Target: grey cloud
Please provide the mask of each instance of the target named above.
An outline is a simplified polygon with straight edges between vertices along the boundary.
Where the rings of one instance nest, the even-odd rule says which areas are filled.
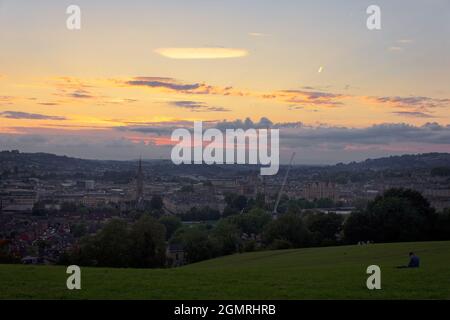
[[[292,93],[296,93],[307,96],[308,98],[313,100],[316,99],[330,99],[343,97],[343,95],[339,94],[325,92],[317,91],[313,91],[293,90],[285,90],[282,92]]]
[[[128,131],[132,132],[136,132],[145,134],[162,136],[167,135],[165,136],[171,135],[174,129],[181,128],[188,128],[186,129],[192,128],[193,124],[192,122],[183,120],[178,121],[160,122],[124,122],[128,125],[122,126],[114,127],[114,130],[125,132]],[[207,124],[209,122],[203,122]]]
[[[411,117],[420,118],[435,118],[433,115],[426,113],[418,111],[400,111],[391,113],[401,116]]]
[[[155,126],[143,125],[130,125],[128,126],[124,126],[116,127],[115,129],[119,131],[125,131],[136,132],[146,134],[151,134],[160,136],[167,135],[171,135],[171,133],[178,127],[170,126],[161,126],[153,125]]]
[[[437,144],[450,144],[450,125],[442,126],[436,123],[428,123],[422,126],[415,126],[399,123],[401,124],[382,124],[364,128],[330,127],[320,126],[322,127],[303,127],[297,130],[291,130],[281,131],[281,139],[291,146],[311,146],[323,144],[331,145],[335,144],[342,145],[349,144],[372,145],[382,145],[412,143]]]
[[[222,107],[216,107],[210,106],[203,102],[189,101],[174,101],[169,104],[176,107],[188,109],[195,112],[207,111],[220,112],[226,112],[230,111],[229,109]]]
[[[68,96],[75,98],[87,99],[94,98],[94,96],[86,90],[82,89],[80,89],[73,91],[74,92],[68,94]]]
[[[312,126],[306,125],[301,122],[273,123],[270,119],[263,117],[258,121],[254,121],[249,118],[243,119],[237,119],[233,121],[215,121],[204,124],[204,129],[214,127],[223,131],[227,129],[248,129],[252,128],[257,129],[269,128],[280,129],[280,144],[290,147],[316,147],[325,145],[329,148],[341,148],[346,145],[350,144],[369,145],[383,145],[413,143],[434,144],[450,144],[450,125],[444,126],[434,122],[426,124],[422,126],[417,126],[401,123],[388,123],[375,125],[364,128],[354,128],[322,125],[318,126]],[[181,128],[192,129],[193,123],[189,122],[181,123],[143,125],[134,125],[119,127],[118,130],[129,131],[151,134],[162,135],[170,135],[177,128]]]
[[[283,128],[299,128],[305,125],[301,122],[287,122],[285,123],[277,123],[273,125],[274,128],[278,128],[282,129]]]
[[[15,111],[5,111],[0,113],[0,116],[5,118],[16,119],[20,119],[41,120],[67,120],[67,118],[60,116],[54,116],[39,114],[30,113]]]
[[[254,129],[263,128],[268,128],[272,127],[273,123],[268,118],[264,117],[257,122],[253,122],[250,118],[246,118],[245,120],[238,119],[234,121],[223,121],[219,122],[214,126],[221,130],[232,129],[245,129],[256,128]]]
[[[129,125],[117,127],[114,129],[121,131],[127,131],[159,135],[170,135],[176,128],[184,128],[190,130],[193,128],[193,122],[185,121],[173,122],[175,121],[167,123],[150,123],[146,124],[138,123],[130,123]],[[203,128],[217,128],[220,130],[232,129],[269,128],[276,126],[281,126],[284,124],[278,124],[274,125],[268,118],[263,117],[256,123],[249,118],[243,119],[245,120],[238,119],[234,121],[203,121]],[[293,126],[293,124],[289,124],[289,126]]]
[[[413,107],[421,109],[433,108],[438,107],[445,107],[450,105],[450,99],[446,98],[447,99],[441,99],[422,96],[410,96],[406,97],[396,96],[386,96],[384,97],[372,97],[376,102],[385,103],[389,103],[393,104],[398,107]]]
[[[174,79],[170,78],[152,77],[137,77],[132,80],[126,82],[127,84],[135,86],[144,86],[156,88],[165,88],[177,91],[182,91],[193,90],[198,89],[201,85],[197,83],[193,84],[182,84],[176,83]]]
[[[280,93],[287,93],[293,95],[285,101],[297,104],[314,105],[334,106],[338,106],[343,105],[343,102],[336,100],[345,97],[345,96],[341,94],[333,93],[318,91],[291,90],[284,90]]]
[[[417,126],[400,123],[388,123],[375,125],[364,128],[356,128],[322,125],[316,126],[306,125],[300,122],[273,123],[270,119],[264,117],[258,121],[254,121],[249,118],[232,121],[212,121],[203,123],[205,129],[213,127],[221,129],[244,128],[280,128],[280,146],[281,162],[286,163],[293,150],[297,151],[296,164],[322,164],[361,160],[395,154],[430,152],[450,152],[450,125],[441,125],[435,122],[431,122],[421,126]],[[192,130],[194,123],[185,121],[175,121],[168,123],[138,123],[111,129],[117,132],[106,133],[101,137],[91,132],[77,135],[65,134],[57,130],[52,133],[49,128],[43,133],[39,133],[36,129],[22,130],[22,135],[6,134],[0,135],[0,144],[3,148],[12,149],[18,149],[29,152],[50,152],[88,158],[111,159],[128,159],[135,158],[140,154],[153,158],[158,157],[168,158],[170,154],[170,146],[160,146],[151,143],[151,139],[140,139],[133,134],[133,142],[128,138],[126,133],[133,132],[151,136],[169,136],[177,128],[184,128]]]
[[[41,102],[37,104],[48,106],[55,106],[59,105],[59,103],[49,102]]]
[[[231,111],[231,110],[224,107],[208,107],[208,111],[219,112],[227,112]]]

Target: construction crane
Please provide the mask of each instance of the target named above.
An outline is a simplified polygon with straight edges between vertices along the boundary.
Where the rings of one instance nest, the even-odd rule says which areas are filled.
[[[295,156],[295,154],[297,153],[293,152],[291,157],[290,162],[285,174],[282,184],[277,197],[274,208],[272,214],[272,216],[275,220],[277,217],[277,211],[279,203],[281,199],[282,194],[285,184],[286,184],[289,172],[292,166],[293,160]]]

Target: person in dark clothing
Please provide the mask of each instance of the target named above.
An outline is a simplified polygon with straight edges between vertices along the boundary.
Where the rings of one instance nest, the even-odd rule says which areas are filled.
[[[410,260],[407,266],[399,266],[396,268],[418,268],[420,265],[420,258],[413,253],[415,252],[410,252],[409,255]]]
[[[418,268],[420,264],[420,258],[417,256],[412,252],[409,253],[410,261],[408,265],[409,268]]]

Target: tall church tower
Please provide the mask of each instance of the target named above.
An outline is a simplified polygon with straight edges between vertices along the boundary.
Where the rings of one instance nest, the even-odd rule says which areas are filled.
[[[142,161],[140,158],[139,163],[138,170],[136,178],[136,201],[138,204],[143,202],[143,178],[142,165]]]

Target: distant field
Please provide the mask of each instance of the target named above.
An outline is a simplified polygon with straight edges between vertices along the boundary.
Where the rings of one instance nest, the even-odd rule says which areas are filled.
[[[82,268],[82,290],[68,291],[65,285],[67,276],[64,267],[48,266],[0,265],[0,299],[386,299],[450,299],[450,242],[437,242],[379,244],[364,246],[350,246],[269,251],[235,255],[203,262],[175,269],[132,269]],[[365,268],[372,264],[380,265],[382,272],[382,290],[369,291],[365,285],[367,277]],[[415,251],[421,257],[422,265],[420,269],[395,269],[394,266],[408,263],[408,251]]]

